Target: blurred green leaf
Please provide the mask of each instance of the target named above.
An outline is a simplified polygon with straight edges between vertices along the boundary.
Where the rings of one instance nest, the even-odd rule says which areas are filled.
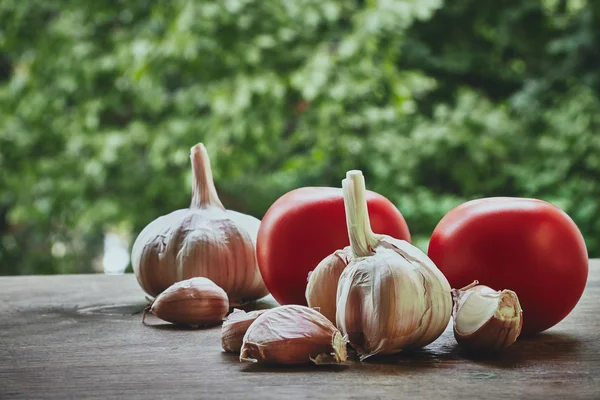
[[[598,62],[600,3],[587,1],[539,1],[505,2],[465,0],[450,1],[369,0],[365,1],[301,0],[291,2],[150,0],[114,1],[5,0],[0,5],[0,274],[90,272],[101,251],[104,232],[117,229],[133,237],[155,217],[189,205],[191,187],[188,149],[201,141],[209,148],[217,186],[226,206],[261,217],[275,199],[293,188],[308,185],[338,186],[347,169],[363,169],[369,188],[389,197],[407,217],[415,243],[425,250],[429,235],[441,217],[454,206],[472,198],[498,195],[539,197],[555,203],[572,216],[586,237],[590,256],[600,256],[600,202],[600,72]]]

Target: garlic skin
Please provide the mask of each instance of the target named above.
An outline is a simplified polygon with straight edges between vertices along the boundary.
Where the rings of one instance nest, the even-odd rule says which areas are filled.
[[[469,350],[488,351],[497,351],[508,347],[514,343],[520,334],[523,322],[522,310],[516,293],[510,290],[496,291],[484,285],[477,285],[478,281],[462,289],[453,291],[454,301],[453,317],[454,323],[454,335],[458,343]]]
[[[180,325],[199,326],[209,326],[221,323],[223,319],[229,310],[229,304],[226,292],[207,278],[193,278],[187,280],[178,282],[169,287],[156,298],[151,305],[149,311],[159,318],[172,323]],[[146,311],[145,309],[143,316],[142,322],[145,322]]]
[[[318,307],[320,312],[335,324],[336,322],[336,299],[339,277],[350,261],[351,255],[351,248],[348,246],[342,250],[338,250],[320,262],[314,270],[309,275],[305,296],[309,307]]]
[[[242,345],[244,336],[250,325],[261,315],[268,310],[259,310],[247,312],[235,308],[234,310],[223,323],[221,333],[221,341],[223,350],[227,352],[238,353],[240,352]]]
[[[445,277],[425,254],[408,242],[383,235],[374,234],[371,230],[366,202],[364,177],[360,171],[349,171],[342,183],[348,228],[352,252],[351,260],[339,278],[337,293],[337,325],[347,341],[357,350],[361,360],[376,355],[394,354],[407,349],[420,348],[430,343],[440,336],[448,325],[452,309],[451,288]]]
[[[244,337],[239,360],[258,363],[292,365],[313,363],[318,365],[340,363],[347,359],[346,346],[341,334],[335,326],[324,316],[316,310],[308,307],[296,305],[287,305],[268,310],[257,318],[249,327]]]
[[[260,221],[254,217],[225,209],[219,199],[213,181],[209,158],[206,149],[201,143],[191,148],[191,157],[193,176],[193,197],[189,209],[178,210],[157,219],[144,228],[133,245],[131,258],[134,271],[140,285],[149,295],[156,296],[172,284],[193,277],[207,277],[224,289],[233,305],[260,298],[268,294],[257,264],[255,247]]]

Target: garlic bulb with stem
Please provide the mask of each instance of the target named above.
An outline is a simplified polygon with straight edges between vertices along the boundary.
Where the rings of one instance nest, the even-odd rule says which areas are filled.
[[[305,296],[309,307],[318,307],[323,315],[335,324],[336,320],[336,296],[339,277],[350,261],[351,253],[349,246],[342,250],[338,250],[321,261],[313,271],[309,273]]]
[[[254,217],[225,209],[218,197],[214,184],[208,154],[204,145],[199,144],[191,148],[191,158],[193,177],[193,197],[189,208],[178,210],[157,219],[144,228],[135,241],[132,251],[132,265],[138,281],[142,288],[150,295],[156,296],[175,282],[195,277],[206,277],[225,290],[232,306],[263,297],[268,293],[257,265],[255,246],[260,221]]]
[[[397,353],[404,350],[423,347],[438,338],[448,325],[452,308],[451,288],[445,277],[422,251],[407,242],[384,235],[374,234],[371,230],[365,196],[365,182],[361,172],[355,170],[347,172],[347,177],[342,182],[348,229],[352,253],[350,262],[339,278],[337,293],[337,326],[350,344],[357,350],[361,360],[371,356]]]
[[[523,314],[516,292],[509,290],[496,291],[476,281],[464,288],[452,291],[454,299],[453,317],[454,323],[454,335],[458,343],[469,350],[490,351],[496,351],[508,347],[514,343],[520,334],[523,322]]]

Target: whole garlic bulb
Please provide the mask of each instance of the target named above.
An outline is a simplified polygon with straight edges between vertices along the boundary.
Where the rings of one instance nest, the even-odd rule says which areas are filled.
[[[255,246],[260,221],[254,217],[225,209],[218,197],[213,181],[209,158],[206,149],[201,143],[191,148],[191,157],[193,176],[193,195],[190,208],[178,210],[156,219],[143,229],[134,243],[131,256],[133,268],[140,286],[150,295],[156,296],[176,282],[195,277],[206,277],[225,290],[232,306],[247,300],[259,299],[268,293],[257,265]]]
[[[352,252],[351,260],[339,278],[337,293],[337,326],[350,344],[356,349],[362,359],[378,354],[392,354],[407,349],[425,346],[440,336],[448,325],[452,309],[451,288],[445,277],[425,254],[407,242],[384,235],[374,234],[371,230],[365,197],[364,177],[360,171],[349,171],[342,183],[343,187],[348,229]]]

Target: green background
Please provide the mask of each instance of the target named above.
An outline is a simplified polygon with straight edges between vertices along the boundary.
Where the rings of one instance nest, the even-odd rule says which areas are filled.
[[[577,223],[586,239],[590,256],[600,257],[600,62],[600,2],[580,0],[475,0],[355,1],[307,0],[285,1],[245,0],[200,1],[100,0],[3,0],[0,4],[0,274],[92,272],[102,255],[104,233],[111,231],[130,243],[145,225],[158,216],[189,204],[191,187],[189,147],[203,141],[211,154],[217,188],[226,207],[261,217],[275,199],[293,188],[311,185],[338,186],[347,169],[363,169],[369,187],[393,200],[406,218],[416,244],[425,250],[433,228],[446,212],[467,199],[500,195],[544,198],[565,210]]]

